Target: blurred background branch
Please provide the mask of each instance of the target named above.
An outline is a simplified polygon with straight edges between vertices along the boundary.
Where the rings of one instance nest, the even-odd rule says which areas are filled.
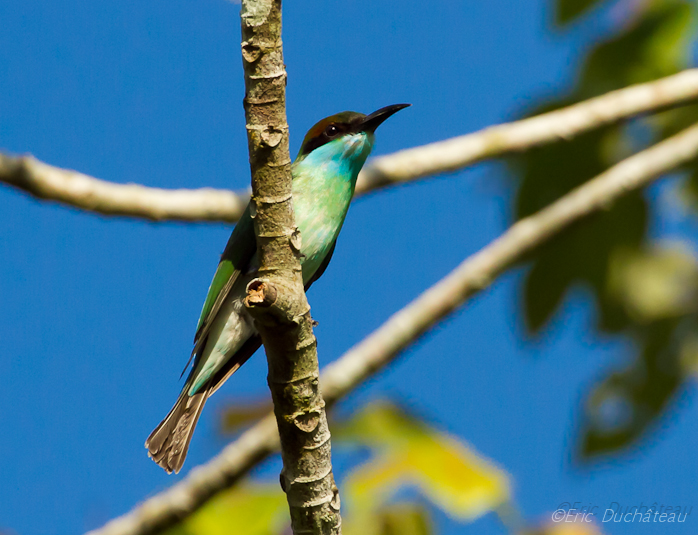
[[[153,188],[136,184],[120,184],[95,178],[73,171],[50,166],[29,156],[13,157],[0,153],[0,181],[42,200],[54,201],[87,211],[112,216],[124,216],[159,221],[167,220],[193,222],[198,221],[234,222],[238,220],[249,200],[249,194],[206,188],[191,190],[182,189],[176,190]]]
[[[481,131],[380,157],[372,160],[360,174],[355,195],[362,195],[384,187],[417,180],[432,175],[458,170],[483,160],[502,156],[561,140],[570,140],[583,133],[633,117],[684,104],[698,99],[698,69],[690,69],[666,78],[612,91],[602,96],[535,117],[487,128]],[[106,215],[142,218],[156,221],[215,222],[236,222],[241,215],[249,199],[249,194],[207,188],[188,190],[168,190],[133,184],[119,184],[98,179],[73,171],[56,168],[28,156],[16,157],[0,154],[0,181],[43,200],[55,201],[81,209]]]

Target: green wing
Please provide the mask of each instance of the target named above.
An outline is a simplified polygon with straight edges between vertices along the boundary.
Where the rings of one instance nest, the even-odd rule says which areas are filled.
[[[249,204],[233,231],[222,255],[221,259],[210,286],[199,320],[194,341],[196,345],[194,352],[198,350],[199,342],[205,340],[207,334],[216,315],[240,274],[247,271],[256,252],[256,245],[253,224],[250,214]]]
[[[245,273],[250,269],[250,265],[256,253],[256,242],[249,204],[233,231],[226,246],[212,281],[200,315],[194,340],[195,345],[192,354],[192,358],[198,354],[204,343],[213,322],[224,301],[241,273]],[[306,290],[323,274],[333,254],[336,245],[335,241],[319,267],[305,286]],[[253,349],[235,368],[239,367],[259,346],[259,339],[255,336],[256,344]],[[182,373],[183,375],[192,359],[190,359]],[[238,362],[239,358],[230,360]]]

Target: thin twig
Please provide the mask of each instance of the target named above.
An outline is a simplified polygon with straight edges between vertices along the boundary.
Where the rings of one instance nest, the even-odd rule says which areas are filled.
[[[324,397],[328,404],[335,402],[392,361],[399,353],[476,293],[489,285],[504,270],[571,224],[594,212],[605,208],[625,194],[645,186],[662,175],[698,157],[698,126],[694,126],[666,140],[621,162],[537,213],[516,223],[504,234],[480,251],[464,261],[450,274],[391,317],[381,327],[326,368],[321,376]],[[210,462],[197,468],[184,480],[170,489],[148,500],[127,514],[94,531],[89,535],[140,535],[154,533],[181,520],[194,512],[209,499],[230,486],[247,472],[257,460],[269,455],[275,443],[272,416],[267,416],[244,434]]]
[[[357,183],[356,194],[361,195],[387,186],[416,180],[429,175],[454,171],[481,161],[563,139],[570,139],[592,129],[636,116],[687,103],[698,99],[698,69],[691,69],[659,80],[622,89],[552,112],[531,118],[495,126],[474,133],[376,158],[364,168]],[[18,158],[0,154],[0,181],[42,199],[53,200],[85,210],[99,213],[157,220],[234,222],[239,218],[249,198],[246,193],[236,194],[229,191],[205,189],[171,191],[135,185],[111,183],[78,173],[49,166],[29,157]]]

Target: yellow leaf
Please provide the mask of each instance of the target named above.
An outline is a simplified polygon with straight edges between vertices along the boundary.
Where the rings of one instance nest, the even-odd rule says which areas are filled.
[[[345,484],[347,499],[352,507],[352,512],[374,511],[385,503],[399,487],[414,486],[426,497],[451,516],[466,520],[472,520],[494,509],[510,499],[510,487],[507,474],[479,455],[468,445],[449,436],[434,430],[386,403],[376,403],[369,406],[344,429],[345,434],[349,428],[352,435],[366,437],[379,452],[377,457],[352,473]]]
[[[182,527],[188,535],[228,535],[236,533],[243,533],[247,535],[276,535],[280,533],[285,523],[289,521],[285,496],[277,485],[267,485],[246,483],[233,488],[221,494],[212,500],[193,515],[183,522]]]

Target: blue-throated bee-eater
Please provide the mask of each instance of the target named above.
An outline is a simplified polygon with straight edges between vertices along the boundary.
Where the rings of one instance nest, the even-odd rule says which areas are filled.
[[[206,401],[260,346],[261,340],[243,303],[247,283],[255,277],[259,265],[252,219],[249,205],[234,229],[220,260],[203,307],[195,335],[193,355],[194,363],[183,388],[173,408],[147,439],[146,444],[151,458],[169,473],[179,472],[184,462],[195,426]],[[298,155],[292,166],[292,195],[296,224],[301,234],[301,259],[303,280],[306,290],[323,274],[331,258],[353,194],[358,175],[373,147],[375,130],[386,119],[410,104],[398,104],[385,107],[369,115],[352,112],[344,112],[325,118],[312,127],[305,137]]]

